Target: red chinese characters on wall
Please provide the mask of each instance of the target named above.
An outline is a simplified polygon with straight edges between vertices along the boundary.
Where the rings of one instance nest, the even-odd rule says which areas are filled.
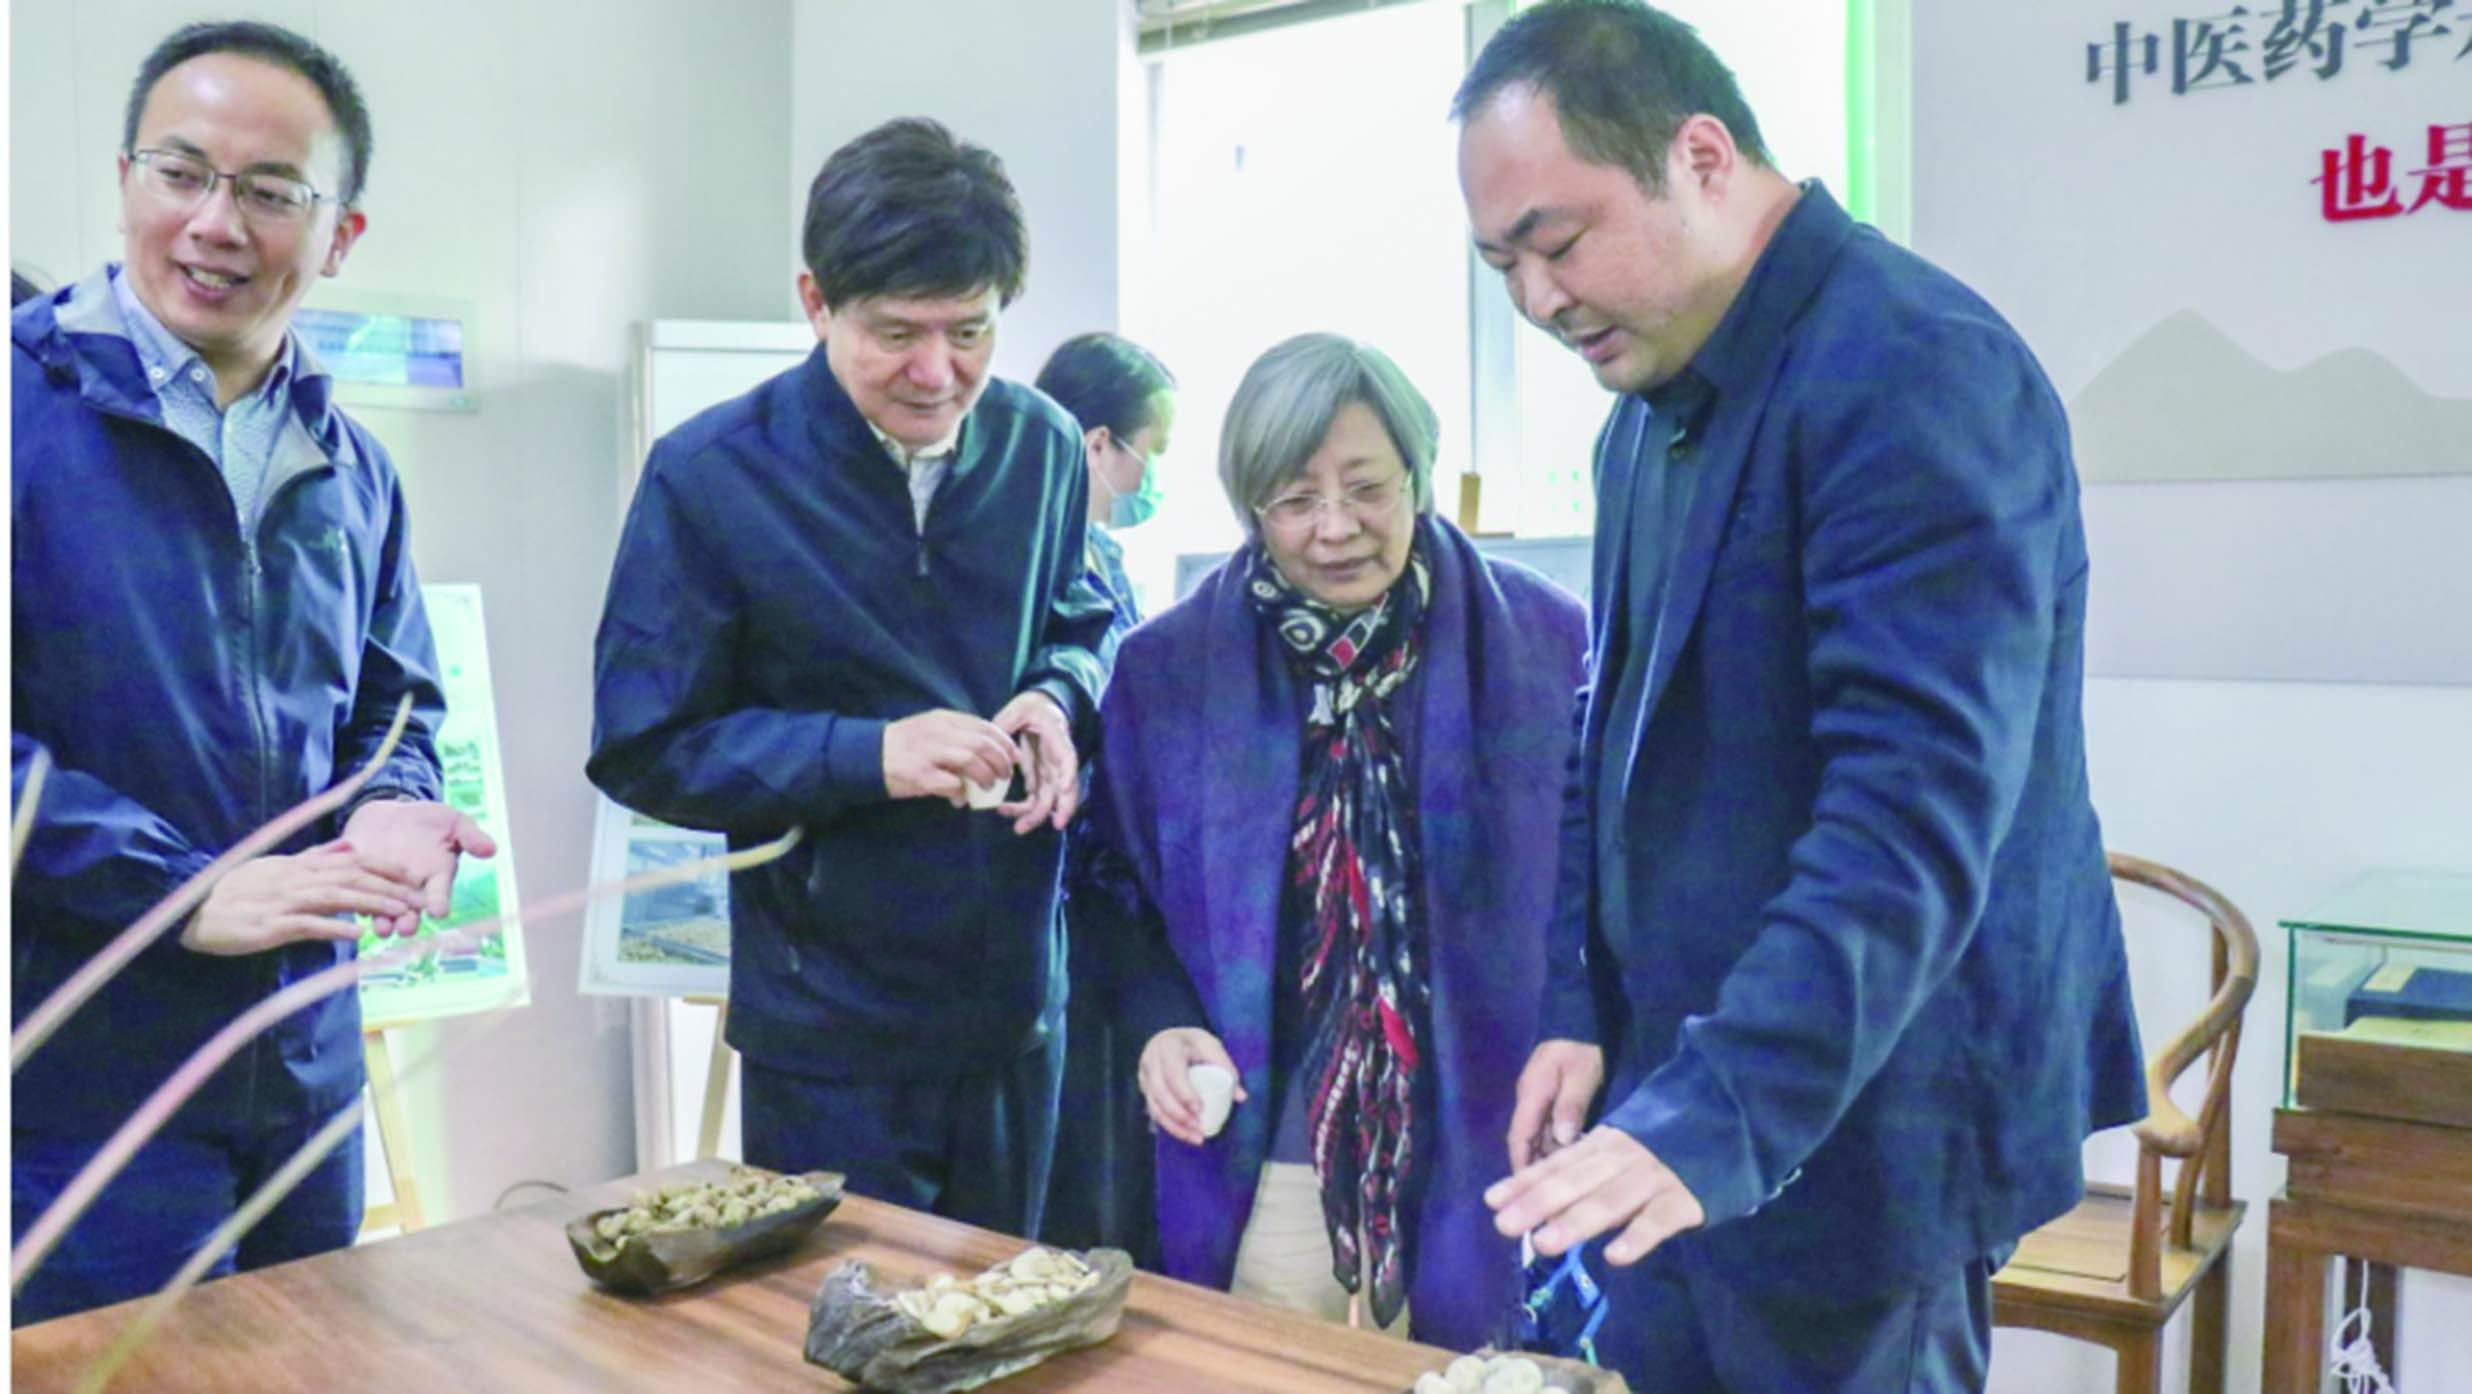
[[[2320,172],[2311,182],[2321,187],[2321,216],[2328,222],[2348,222],[2405,216],[2434,205],[2442,209],[2472,212],[2472,121],[2454,125],[2431,124],[2426,131],[2426,166],[2404,171],[2405,177],[2420,182],[2408,190],[2395,179],[2395,153],[2384,145],[2371,145],[2364,134],[2348,134],[2342,146],[2320,151]]]

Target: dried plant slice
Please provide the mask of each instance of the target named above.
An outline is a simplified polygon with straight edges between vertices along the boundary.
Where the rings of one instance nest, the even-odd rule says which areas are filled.
[[[1580,1365],[1565,1359],[1491,1350],[1456,1357],[1446,1369],[1420,1374],[1408,1394],[1574,1394],[1622,1394],[1628,1388],[1617,1373]]]
[[[888,1292],[877,1287],[873,1270],[859,1261],[846,1262],[827,1275],[811,1306],[806,1358],[866,1387],[892,1394],[943,1394],[972,1389],[1064,1351],[1107,1340],[1119,1324],[1134,1272],[1129,1256],[1115,1250],[1093,1250],[1088,1259],[1061,1251],[1031,1249],[964,1281],[942,1274],[914,1287]],[[1054,1274],[1055,1281],[1021,1281],[1020,1274]]]

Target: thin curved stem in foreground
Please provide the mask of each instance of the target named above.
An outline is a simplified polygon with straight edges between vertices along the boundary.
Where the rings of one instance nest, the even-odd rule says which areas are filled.
[[[189,1289],[195,1286],[323,1160],[363,1127],[363,1095],[359,1094],[292,1155],[243,1204],[203,1241],[202,1245],[84,1372],[75,1388],[76,1394],[99,1394],[144,1345]],[[451,1046],[438,1049],[397,1073],[397,1088],[438,1066],[448,1057],[470,1051],[507,1019],[510,1011],[504,1008],[485,1017],[479,1030],[467,1032]]]
[[[11,1291],[18,1290],[127,1162],[222,1065],[259,1034],[304,1008],[356,984],[365,973],[416,961],[451,945],[485,940],[509,918],[505,915],[409,944],[372,959],[347,961],[281,989],[240,1014],[184,1061],[122,1125],[11,1249]],[[558,917],[600,898],[691,881],[716,865],[733,873],[769,862],[788,852],[801,838],[796,828],[775,841],[724,855],[699,859],[554,896],[522,913],[534,923]]]
[[[75,1388],[76,1394],[99,1394],[124,1364],[139,1351],[188,1288],[195,1286],[224,1254],[277,1205],[335,1148],[363,1126],[363,1102],[357,1093],[347,1105],[269,1178],[267,1182],[206,1239],[202,1246],[86,1369]]]
[[[12,1031],[9,1065],[13,1074],[72,1015],[125,966],[180,921],[224,876],[350,799],[391,756],[409,722],[413,699],[408,692],[398,704],[396,715],[376,753],[347,779],[285,812],[237,843],[139,918],[84,964]]]
[[[18,805],[12,818],[9,869],[13,878],[31,834],[42,790],[49,772],[50,758],[47,750],[38,749],[29,765],[25,787],[18,793]]]

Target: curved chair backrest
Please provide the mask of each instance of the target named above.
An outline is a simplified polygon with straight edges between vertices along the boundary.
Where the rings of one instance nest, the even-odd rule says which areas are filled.
[[[2149,1056],[2147,1070],[2149,1114],[2135,1129],[2140,1143],[2138,1195],[2140,1252],[2132,1254],[2132,1286],[2152,1290],[2159,1282],[2155,1228],[2159,1222],[2160,1157],[2181,1158],[2171,1214],[2172,1244],[2188,1248],[2193,1208],[2202,1181],[2206,1204],[2230,1204],[2228,1108],[2231,1075],[2238,1048],[2241,1018],[2258,982],[2258,940],[2245,914],[2212,887],[2168,866],[2116,852],[2107,857],[2112,876],[2164,893],[2201,914],[2211,931],[2212,964],[2210,998],[2198,1018]],[[2196,1118],[2191,1118],[2172,1101],[2168,1089],[2200,1057],[2211,1055],[2207,1083]]]

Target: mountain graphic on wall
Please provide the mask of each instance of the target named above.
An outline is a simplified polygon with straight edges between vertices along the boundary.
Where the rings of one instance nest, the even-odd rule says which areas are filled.
[[[2154,326],[2093,378],[2069,406],[2078,471],[2086,482],[2119,482],[2305,478],[2472,473],[2472,399],[2439,397],[2420,390],[2389,360],[2366,348],[2336,351],[2291,371],[2275,370],[2248,353],[2195,311],[2182,309]]]

